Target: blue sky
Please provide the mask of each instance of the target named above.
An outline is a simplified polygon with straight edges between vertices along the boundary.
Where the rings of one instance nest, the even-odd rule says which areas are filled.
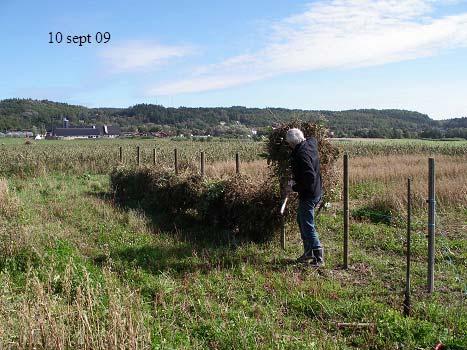
[[[397,108],[421,111],[436,119],[467,116],[467,1],[449,0],[325,0],[309,1],[290,0],[182,1],[110,1],[0,0],[0,98],[25,97],[58,101],[89,106],[125,107],[139,103],[156,103],[168,106],[223,106],[276,107],[339,110],[358,108]],[[67,36],[92,34],[93,43],[81,46],[65,43]],[[98,32],[108,32],[112,35],[109,44],[96,44],[93,36]],[[62,44],[49,44],[49,32],[64,34]]]

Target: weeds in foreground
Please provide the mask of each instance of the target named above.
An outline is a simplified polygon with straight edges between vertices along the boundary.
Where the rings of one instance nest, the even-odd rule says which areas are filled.
[[[466,239],[461,224],[465,219],[465,212],[446,202],[441,208],[436,249],[436,292],[431,296],[426,294],[426,217],[414,212],[412,293],[413,311],[411,318],[401,316],[404,275],[404,230],[401,226],[351,221],[350,269],[340,270],[342,241],[340,209],[336,205],[318,215],[318,229],[326,248],[327,268],[320,272],[290,264],[290,258],[299,254],[300,240],[293,222],[287,228],[287,251],[280,251],[278,242],[221,246],[209,241],[192,242],[189,238],[190,228],[178,224],[176,232],[167,232],[155,226],[147,214],[137,210],[124,211],[112,205],[108,193],[108,176],[68,176],[60,175],[4,181],[2,195],[14,198],[13,210],[0,213],[0,348],[115,348],[116,342],[127,348],[244,349],[251,348],[306,349],[430,349],[440,341],[449,349],[466,349],[465,266]],[[378,189],[385,189],[387,184],[379,179],[373,187],[363,185],[351,195],[355,204],[367,205]],[[339,328],[337,323],[370,323],[370,328]]]
[[[18,295],[15,283],[7,273],[0,274],[0,280],[2,287],[0,294],[0,348],[33,349],[105,349],[118,348],[139,349],[150,348],[151,340],[147,322],[150,316],[137,291],[132,290],[117,283],[109,273],[104,271],[101,284],[90,278],[89,274],[85,269],[70,262],[61,273],[57,271],[40,272],[29,270],[24,277],[25,283]]]

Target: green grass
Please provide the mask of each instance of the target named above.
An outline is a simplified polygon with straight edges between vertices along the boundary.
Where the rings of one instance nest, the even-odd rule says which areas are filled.
[[[407,319],[401,315],[405,274],[403,249],[405,234],[404,226],[375,224],[368,221],[352,222],[350,269],[341,270],[341,251],[342,219],[338,210],[321,213],[318,217],[318,228],[326,249],[327,267],[320,271],[290,264],[290,259],[300,254],[300,240],[294,222],[288,225],[287,250],[281,251],[278,240],[260,245],[233,241],[216,243],[210,238],[202,239],[194,228],[180,227],[170,231],[160,231],[159,226],[141,212],[116,208],[108,197],[108,175],[49,175],[26,179],[16,178],[9,180],[10,196],[17,198],[17,207],[0,221],[2,240],[0,258],[0,347],[10,344],[29,344],[20,337],[29,326],[39,329],[41,317],[54,319],[41,334],[54,340],[54,328],[69,336],[71,347],[83,348],[86,338],[92,348],[101,347],[99,341],[117,338],[121,343],[132,344],[124,335],[136,333],[140,335],[135,341],[141,348],[232,349],[269,348],[286,349],[430,349],[439,341],[458,349],[467,347],[466,273],[465,269],[467,245],[462,229],[447,232],[437,240],[436,291],[432,296],[425,292],[426,277],[424,219],[420,212],[415,219],[413,245],[413,316]],[[337,322],[367,322],[375,325],[369,329],[337,328]],[[464,212],[452,212],[439,220],[442,232],[444,220],[465,220]],[[38,348],[45,340],[33,337]],[[70,315],[71,320],[62,319],[64,314]]]

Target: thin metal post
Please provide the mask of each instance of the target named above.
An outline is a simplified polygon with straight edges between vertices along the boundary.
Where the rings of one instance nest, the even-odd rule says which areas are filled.
[[[176,148],[174,150],[174,164],[175,174],[178,175],[178,152]]]
[[[344,235],[343,258],[343,268],[348,270],[348,251],[349,217],[349,179],[348,174],[349,176],[348,169],[348,154],[344,154],[344,165],[343,163],[344,169],[343,189],[344,211]]]
[[[410,280],[410,271],[411,249],[411,205],[412,207],[411,200],[411,180],[412,179],[408,178],[407,183],[407,227],[406,250],[406,282],[405,289],[404,312],[404,316],[410,316],[411,309],[410,288],[411,281]]]
[[[281,247],[284,251],[286,248],[286,233],[285,220],[286,222],[284,215],[282,215],[281,220]]]
[[[280,209],[281,221],[281,247],[284,251],[285,250],[286,244],[286,229],[285,225],[286,223],[285,214],[286,216],[285,211],[288,200],[288,195],[286,189],[286,182],[282,178],[280,187],[281,191],[282,204]]]
[[[155,147],[153,150],[153,165],[156,165],[157,161],[157,152]]]
[[[140,146],[137,146],[137,164],[139,167],[140,163]]]
[[[435,165],[434,158],[429,158],[429,173],[428,192],[429,196],[428,201],[428,277],[427,275],[428,283],[428,292],[431,293],[434,291],[434,274],[435,252]]]
[[[200,168],[201,176],[204,177],[205,173],[205,154],[203,150],[201,153]]]
[[[123,163],[123,150],[121,145],[119,148],[119,162],[122,163]]]
[[[240,174],[240,162],[239,153],[236,153],[236,174]]]

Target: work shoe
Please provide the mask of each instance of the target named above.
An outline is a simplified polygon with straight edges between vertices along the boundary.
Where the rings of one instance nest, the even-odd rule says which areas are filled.
[[[319,248],[317,249],[313,249],[312,252],[313,260],[312,258],[311,265],[314,267],[324,267],[325,264],[324,259],[324,252],[323,248]]]
[[[297,263],[306,263],[314,260],[313,251],[311,248],[310,250],[306,251],[299,257],[296,260]]]

